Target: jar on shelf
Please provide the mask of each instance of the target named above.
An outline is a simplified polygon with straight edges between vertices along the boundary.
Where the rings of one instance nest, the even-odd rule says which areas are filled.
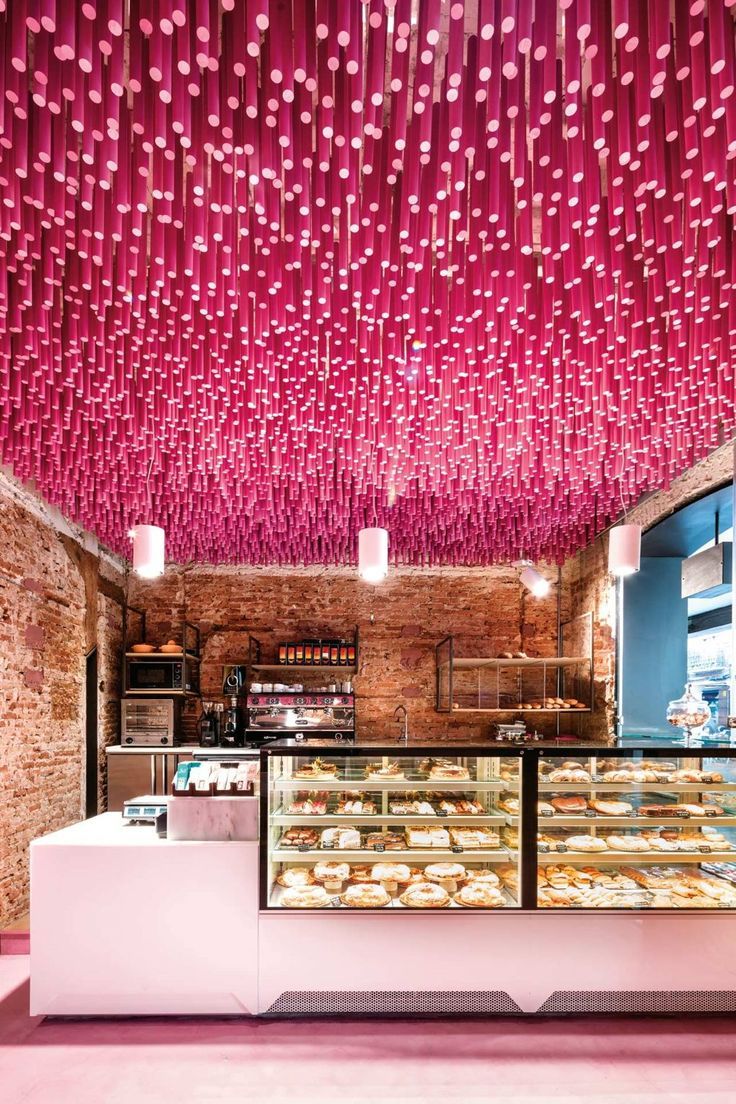
[[[683,696],[679,699],[673,700],[668,703],[666,715],[667,722],[674,727],[679,727],[685,729],[687,733],[691,733],[706,724],[710,718],[710,710],[699,690],[693,688],[692,684],[688,683]]]

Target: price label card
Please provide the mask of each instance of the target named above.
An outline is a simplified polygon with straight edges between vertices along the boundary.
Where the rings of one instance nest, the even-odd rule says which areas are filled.
[[[310,844],[306,843],[298,843],[298,852],[307,852],[311,850]]]
[[[597,814],[595,810],[594,810],[589,809],[584,812],[585,817],[595,819]]]
[[[710,846],[703,844],[697,844],[697,848],[700,853],[708,854],[712,852]]]
[[[341,902],[339,897],[333,897],[330,902],[331,907],[339,907],[341,906]]]
[[[549,844],[541,842],[538,845],[538,851],[541,853],[548,853],[550,850]]]
[[[443,809],[437,809],[435,814],[439,817],[446,817],[449,815],[448,814],[447,810]]]
[[[373,850],[376,852],[381,853],[385,852],[385,845],[381,843],[373,844]]]
[[[562,843],[558,843],[556,846],[556,851],[562,853],[567,852],[568,848],[566,844]]]
[[[545,810],[539,813],[540,817],[545,817],[550,818],[555,816],[555,813],[553,811]]]
[[[462,845],[457,844],[453,844],[451,847],[451,852],[454,853],[462,853],[463,849]]]
[[[633,809],[632,809],[630,813],[628,813],[629,818],[637,819],[640,815],[637,810]]]
[[[331,850],[335,849],[335,844],[333,843],[324,843],[321,845],[323,850]]]

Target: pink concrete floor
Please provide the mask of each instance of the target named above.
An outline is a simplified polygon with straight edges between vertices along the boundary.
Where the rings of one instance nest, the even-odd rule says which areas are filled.
[[[226,1104],[231,1101],[287,1104],[420,1104],[437,1101],[494,1104],[729,1104],[736,1104],[736,1019],[625,1020],[620,1019],[460,1022],[259,1022],[195,1020],[45,1021],[28,1017],[28,958],[0,956],[0,1103],[7,1104]]]

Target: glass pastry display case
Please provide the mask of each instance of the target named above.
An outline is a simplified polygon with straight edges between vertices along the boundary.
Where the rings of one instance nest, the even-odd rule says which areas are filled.
[[[736,908],[736,759],[731,751],[674,753],[672,748],[650,750],[606,751],[537,755],[537,906],[542,908],[607,909],[709,909]]]
[[[509,822],[520,815],[520,756],[514,748],[481,755],[478,750],[429,748],[281,747],[272,745],[261,752],[261,908],[307,910],[327,908],[342,910],[484,910],[519,907],[519,825]]]

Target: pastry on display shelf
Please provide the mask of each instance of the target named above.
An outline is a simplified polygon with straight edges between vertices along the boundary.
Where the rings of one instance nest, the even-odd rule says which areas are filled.
[[[493,870],[486,868],[472,869],[474,868],[466,868],[466,877],[468,882],[484,882],[492,886],[499,886],[500,882],[499,875]]]
[[[570,850],[579,851],[599,852],[608,850],[606,842],[602,838],[590,835],[575,835],[566,838],[565,843]]]
[[[303,827],[293,827],[288,829],[281,837],[278,844],[278,848],[296,848],[302,846],[306,846],[310,848],[314,848],[318,846],[319,838],[318,834],[314,829]]]
[[[629,802],[617,800],[596,798],[590,798],[587,803],[590,809],[601,815],[612,816],[625,816],[630,815],[633,811],[633,807]]]
[[[430,826],[407,826],[405,830],[406,844],[409,848],[449,848],[450,844],[449,832],[445,828]]]
[[[486,827],[468,827],[450,828],[450,835],[453,844],[461,846],[465,849],[483,848],[496,849],[500,848],[500,837],[497,830]]]
[[[494,887],[486,883],[476,881],[465,885],[459,891],[455,892],[453,898],[456,904],[469,908],[495,908],[504,907],[505,901],[502,893]]]
[[[650,770],[642,770],[614,769],[604,773],[601,781],[613,783],[637,784],[650,783],[655,783],[659,781],[656,771]]]
[[[404,835],[396,832],[375,832],[368,835],[366,841],[366,848],[370,850],[381,846],[388,850],[401,850],[405,849],[406,843]]]
[[[444,908],[450,904],[450,896],[440,885],[427,882],[411,884],[401,895],[399,899],[405,907],[419,909]]]
[[[723,782],[723,775],[718,772],[713,772],[705,771],[694,768],[683,769],[675,770],[671,777],[671,781],[676,782],[701,782],[710,784]]]
[[[580,815],[584,814],[588,807],[588,802],[582,795],[567,795],[552,798],[550,804],[552,805],[555,812],[568,815]]]
[[[285,812],[291,815],[324,815],[327,810],[327,795],[323,793],[316,793],[307,792],[295,794],[291,801],[286,807]]]
[[[443,797],[439,802],[439,809],[449,816],[458,815],[484,815],[486,811],[483,806],[478,800],[467,798],[455,798]]]
[[[291,867],[283,870],[277,877],[278,884],[287,888],[291,887],[306,886],[313,884],[314,878],[311,869],[306,867]]]
[[[324,885],[325,889],[334,892],[338,892],[342,889],[343,883],[350,877],[350,864],[338,862],[321,861],[315,864],[314,871],[314,880]]]
[[[371,867],[363,864],[360,864],[351,866],[350,875],[350,880],[357,883],[366,883],[371,881]]]
[[[406,864],[398,863],[387,863],[381,862],[373,865],[371,869],[371,881],[378,883],[390,894],[396,893],[400,884],[408,884],[411,879],[411,870]]]
[[[448,893],[455,893],[458,888],[458,883],[466,878],[466,870],[462,864],[450,862],[428,864],[425,868],[424,873],[426,879],[431,882],[440,884]]]
[[[345,850],[361,849],[361,836],[359,830],[354,827],[344,826],[325,828],[321,834],[321,846]]]
[[[375,801],[366,798],[362,793],[357,795],[341,795],[338,800],[335,812],[339,815],[373,815],[377,812]]]
[[[563,767],[553,770],[547,777],[547,781],[551,783],[586,783],[591,781],[591,776],[588,770],[579,766],[574,767]]]
[[[430,766],[429,774],[429,778],[433,780],[461,781],[470,779],[470,774],[467,768],[455,763],[449,762],[436,762]]]
[[[390,813],[397,816],[406,815],[413,815],[436,816],[436,811],[434,805],[430,802],[420,797],[407,794],[399,799],[391,800],[389,804]]]
[[[519,814],[520,806],[519,798],[511,794],[503,793],[497,802],[500,809],[511,814],[515,815]]]
[[[343,905],[350,908],[377,908],[384,907],[390,904],[392,898],[383,886],[370,883],[351,885],[341,895],[340,899]]]
[[[368,764],[365,769],[366,778],[370,780],[381,781],[391,781],[402,780],[406,777],[397,762],[392,762],[385,765],[378,763]]]
[[[611,850],[625,852],[646,852],[650,849],[648,840],[642,836],[633,834],[613,834],[606,837],[606,843]]]
[[[517,827],[506,827],[501,830],[501,840],[504,845],[509,848],[514,849],[518,848],[519,844],[519,831]]]
[[[282,895],[280,903],[283,908],[319,908],[324,907],[330,903],[330,897],[324,887],[316,885],[300,886],[287,888]]]
[[[294,777],[298,779],[320,779],[324,780],[328,779],[332,780],[336,779],[338,769],[337,764],[324,761],[317,757],[314,761],[298,768],[294,773]]]
[[[696,803],[684,803],[674,807],[693,817],[701,816],[710,817],[720,816],[724,814],[724,808],[714,803],[694,804]]]
[[[648,817],[658,817],[665,818],[674,817],[687,818],[689,813],[686,807],[673,803],[669,804],[643,804],[638,807],[637,811],[638,815]]]

